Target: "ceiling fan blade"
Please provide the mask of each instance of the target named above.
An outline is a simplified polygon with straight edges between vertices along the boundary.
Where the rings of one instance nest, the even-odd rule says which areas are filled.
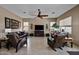
[[[48,17],[48,15],[39,15],[42,17]]]
[[[44,17],[48,17],[48,15],[41,15],[41,11],[42,10],[38,9],[38,13],[37,17],[43,18]]]

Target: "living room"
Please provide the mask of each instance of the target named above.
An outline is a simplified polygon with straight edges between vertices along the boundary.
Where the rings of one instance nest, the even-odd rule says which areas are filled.
[[[24,33],[26,33],[26,36],[25,34],[18,39],[24,38],[23,42],[22,40],[19,44],[17,44],[14,42],[13,45],[15,48],[15,49],[11,47],[8,46],[12,43],[8,43],[7,48],[9,49],[7,49],[4,47],[2,46],[5,45],[1,43],[6,43],[2,40],[2,41],[0,40],[0,45],[2,45],[0,51],[1,51],[0,54],[3,55],[20,55],[18,54],[23,55],[68,55],[70,54],[66,51],[70,51],[71,56],[73,54],[75,53],[72,53],[74,51],[72,50],[77,51],[79,50],[78,47],[79,43],[77,42],[79,42],[78,37],[79,39],[78,32],[79,27],[78,29],[79,22],[78,24],[79,15],[78,17],[79,13],[79,5],[77,4],[49,4],[51,5],[47,4],[43,5],[44,4],[36,4],[38,5],[32,4],[27,4],[29,5],[25,4],[24,5],[18,4],[19,5],[15,4],[10,4],[12,5],[6,4],[1,4],[0,6],[0,39],[2,39],[1,37],[2,37],[7,34],[10,35],[9,33],[13,33],[16,37],[17,35],[17,34],[12,32],[18,32],[16,33],[23,32],[20,35]],[[63,29],[67,32],[68,32],[69,35],[67,36],[71,37],[72,40],[73,38],[73,42],[71,41],[68,42],[68,46],[70,47],[65,46],[67,47],[62,47],[63,49],[62,51],[60,47],[55,49],[57,50],[55,52],[51,47],[51,43],[46,40],[48,39],[46,38],[49,38],[54,31],[61,32],[62,30]],[[11,41],[15,40],[12,38],[14,37],[9,36],[9,38],[6,38],[4,39],[12,39]],[[20,43],[22,46],[21,48],[19,45]],[[72,42],[73,44],[73,48],[71,48],[72,46]],[[15,47],[17,45],[17,48]],[[48,44],[46,43],[48,42]],[[14,43],[15,44],[16,44],[15,46]],[[76,53],[78,52],[74,52]],[[28,8],[25,8],[26,7]],[[46,8],[48,9],[45,9]],[[3,34],[4,33],[6,34]],[[28,40],[25,40],[26,39]],[[27,45],[24,45],[25,44]],[[19,49],[20,48],[22,49]],[[8,50],[8,53],[7,51]]]

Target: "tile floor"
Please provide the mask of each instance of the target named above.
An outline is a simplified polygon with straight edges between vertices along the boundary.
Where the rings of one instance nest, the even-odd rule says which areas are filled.
[[[14,48],[11,48],[9,51],[5,48],[1,48],[0,51],[0,55],[70,55],[66,52],[69,51],[74,51],[72,50],[76,51],[79,51],[79,47],[74,46],[73,48],[69,47],[64,47],[63,50],[58,49],[57,47],[56,51],[57,49],[57,52],[53,51],[47,44],[47,38],[45,37],[28,37],[28,44],[26,48],[25,46],[22,48],[16,53]]]

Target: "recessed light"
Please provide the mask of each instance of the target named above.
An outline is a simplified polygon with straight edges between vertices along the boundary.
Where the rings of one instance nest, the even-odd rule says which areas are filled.
[[[55,14],[55,12],[52,12],[52,14]]]
[[[27,12],[22,12],[25,14]]]

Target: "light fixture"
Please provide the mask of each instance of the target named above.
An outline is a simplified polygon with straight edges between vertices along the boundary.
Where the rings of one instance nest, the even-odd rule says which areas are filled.
[[[26,12],[22,12],[25,14],[26,14]]]
[[[55,12],[52,12],[52,14],[55,14]]]

